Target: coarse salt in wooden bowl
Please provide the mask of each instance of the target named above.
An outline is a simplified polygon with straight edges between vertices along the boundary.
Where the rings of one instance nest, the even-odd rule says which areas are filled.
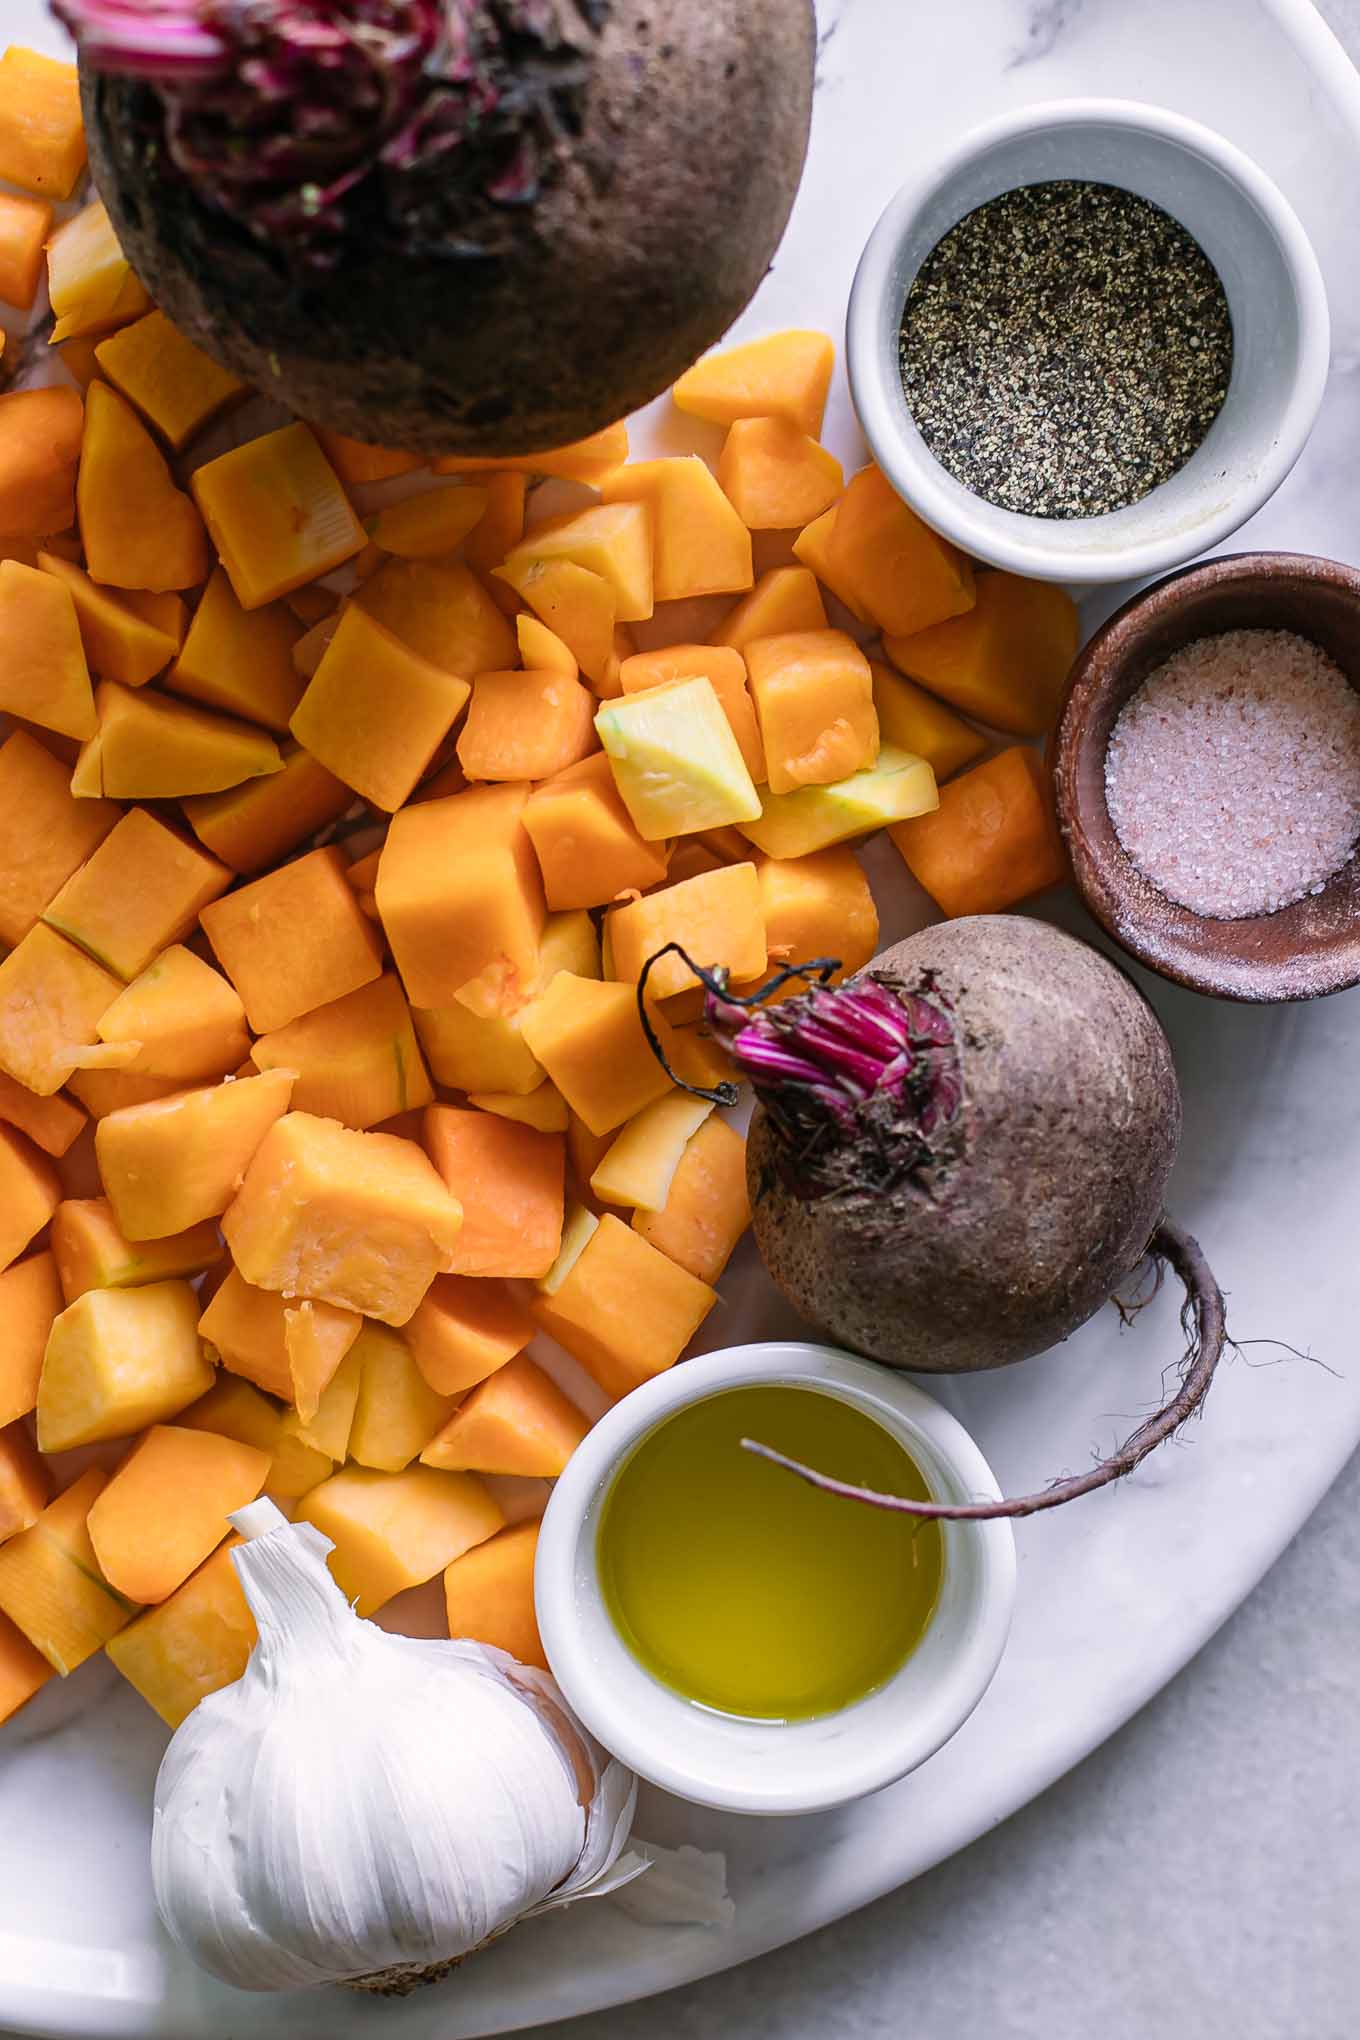
[[[1132,862],[1115,831],[1106,800],[1106,752],[1118,715],[1150,674],[1190,642],[1234,629],[1290,630],[1320,646],[1360,691],[1360,571],[1338,562],[1304,555],[1253,553],[1220,558],[1172,575],[1130,600],[1093,637],[1076,662],[1052,753],[1056,803],[1078,890],[1097,922],[1138,961],[1172,981],[1214,996],[1249,1002],[1278,1002],[1316,997],[1360,984],[1360,857],[1352,856],[1319,891],[1269,914],[1232,920],[1210,918],[1168,899]]]

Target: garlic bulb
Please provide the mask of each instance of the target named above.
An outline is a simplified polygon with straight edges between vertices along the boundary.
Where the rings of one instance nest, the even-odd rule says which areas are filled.
[[[390,1634],[354,1614],[326,1568],[330,1540],[260,1501],[232,1518],[247,1539],[233,1555],[260,1637],[241,1680],[201,1701],[172,1738],[157,1779],[152,1849],[155,1893],[166,1930],[202,1965],[237,1988],[267,1990],[345,1982],[399,1992],[439,1972],[535,1911],[613,1890],[648,1867],[645,1857],[625,1853],[637,1792],[636,1779],[586,1735],[547,1676],[477,1643],[414,1640]]]

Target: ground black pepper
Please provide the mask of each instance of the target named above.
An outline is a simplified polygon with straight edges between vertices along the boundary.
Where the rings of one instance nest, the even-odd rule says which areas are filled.
[[[1201,444],[1226,396],[1234,352],[1231,317],[1220,277],[1191,234],[1161,209],[1121,188],[1094,183],[1057,180],[1006,192],[967,215],[931,251],[912,286],[903,313],[899,354],[903,385],[913,416],[931,452],[958,481],[977,495],[1007,509],[1049,518],[1092,517],[1128,506],[1176,474]]]

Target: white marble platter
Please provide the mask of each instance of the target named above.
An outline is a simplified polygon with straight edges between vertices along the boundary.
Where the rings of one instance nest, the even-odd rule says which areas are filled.
[[[165,1731],[102,1659],[47,1690],[0,1734],[0,2023],[25,2034],[187,2040],[468,2040],[662,1990],[794,1938],[908,1880],[996,1824],[1083,1757],[1177,1671],[1242,1599],[1305,1519],[1360,1438],[1352,1268],[1360,1203],[1360,992],[1310,1007],[1257,1011],[1218,1005],[1148,983],[1176,1046],[1189,1109],[1172,1208],[1203,1240],[1226,1287],[1239,1340],[1288,1342],[1325,1366],[1252,1342],[1224,1367],[1202,1421],[1117,1489],[1018,1528],[1021,1591],[1013,1641],[991,1693],[956,1741],[904,1784],[835,1817],[763,1823],[709,1815],[645,1794],[643,1833],[726,1850],[737,1917],[729,1931],[642,1928],[605,1903],[527,1927],[441,1985],[398,2004],[324,1994],[250,1999],[214,1985],[173,1952],[156,1927],[146,1867],[150,1798]],[[1331,292],[1337,354],[1321,426],[1293,477],[1235,544],[1360,556],[1360,272],[1353,241],[1360,210],[1360,81],[1305,0],[822,0],[821,80],[808,174],[786,243],[742,330],[797,324],[839,329],[857,253],[891,191],[970,124],[1028,100],[1093,93],[1157,100],[1210,123],[1255,155],[1287,191],[1314,237]],[[931,1384],[971,1428],[1009,1489],[1079,1466],[1152,1405],[1179,1344],[1169,1295],[1123,1336],[1110,1312],[1059,1351],[1000,1376]],[[705,1332],[711,1346],[784,1332],[790,1323],[746,1249]],[[894,852],[868,852],[888,938],[927,918]],[[42,0],[4,0],[3,38],[60,47]],[[828,435],[849,466],[861,453],[841,378]],[[659,406],[639,427],[641,446],[694,445]],[[1074,903],[1058,898],[1044,909],[1089,934]]]

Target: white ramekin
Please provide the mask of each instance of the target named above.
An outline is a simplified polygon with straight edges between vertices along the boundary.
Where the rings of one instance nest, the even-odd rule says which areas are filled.
[[[1028,576],[1072,583],[1095,583],[1160,575],[1221,542],[1267,501],[1297,461],[1317,417],[1329,367],[1330,321],[1322,273],[1304,229],[1280,190],[1247,155],[1216,133],[1176,113],[1131,101],[1077,99],[1029,106],[970,132],[944,159],[895,195],[866,246],[852,290],[847,327],[847,361],[855,406],[874,457],[895,488],[926,522],[976,559]],[[1071,520],[1040,519],[990,505],[955,481],[929,451],[909,411],[898,367],[900,321],[908,290],[927,254],[953,225],[984,202],[1016,186],[1063,179],[1105,183],[1131,190],[1175,216],[1198,241],[1223,280],[1234,325],[1234,363],[1227,400],[1204,442],[1182,470],[1140,502],[1105,516]]]
[[[542,1523],[536,1566],[537,1618],[552,1671],[572,1707],[599,1740],[645,1778],[678,1796],[703,1805],[751,1814],[792,1814],[825,1810],[873,1792],[916,1768],[955,1733],[980,1701],[996,1670],[1009,1629],[1015,1594],[1015,1548],[1008,1521],[943,1523],[945,1571],[937,1610],[917,1650],[885,1685],[854,1706],[829,1716],[789,1724],[738,1720],[695,1706],[655,1680],[623,1644],[603,1602],[595,1557],[600,1514],[613,1477],[638,1442],[673,1412],[725,1389],[765,1382],[815,1386],[870,1414],[909,1450],[938,1498],[965,1501],[996,1497],[997,1485],[977,1446],[951,1414],[899,1374],[829,1348],[798,1342],[771,1342],[728,1349],[682,1364],[638,1388],[593,1427],[557,1483]]]

